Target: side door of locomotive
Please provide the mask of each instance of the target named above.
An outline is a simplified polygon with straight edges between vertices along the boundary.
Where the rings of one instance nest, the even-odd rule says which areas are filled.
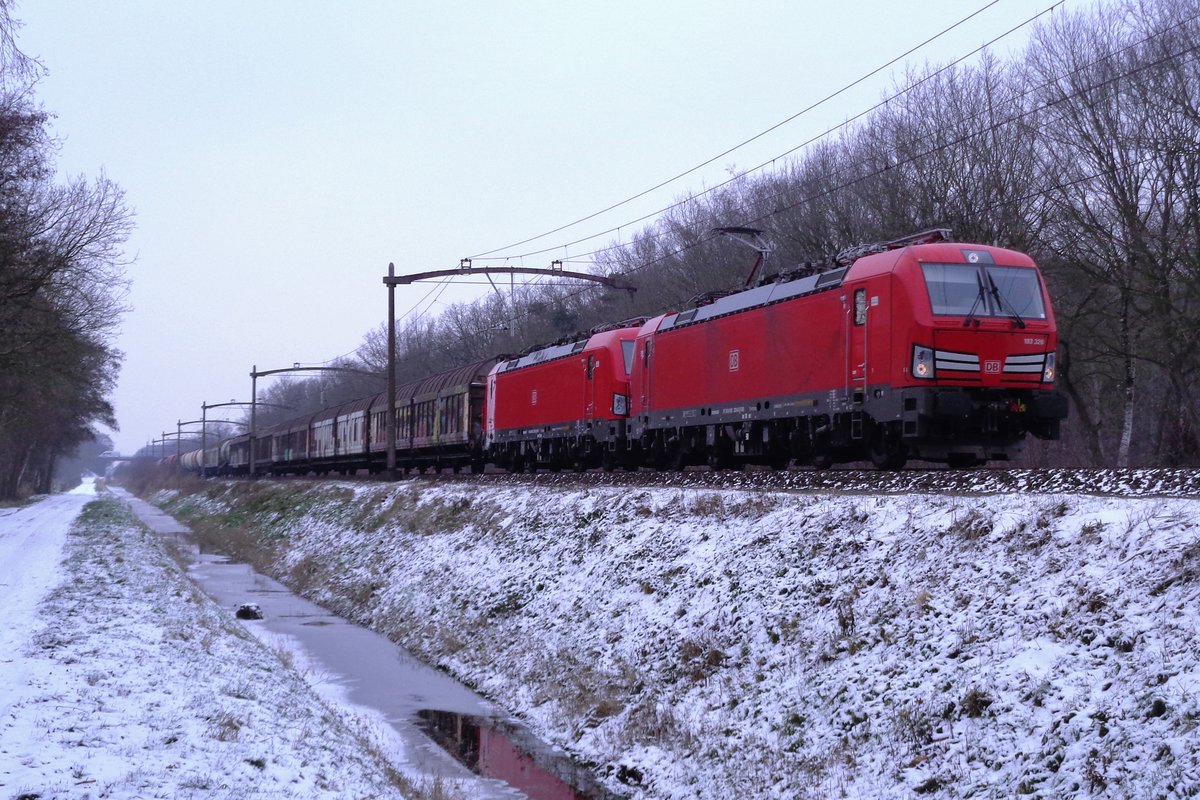
[[[869,290],[866,281],[847,285],[845,316],[846,346],[845,387],[848,397],[858,399],[865,395],[866,390],[868,363],[867,335],[870,318]]]
[[[644,412],[649,406],[651,401],[650,382],[650,349],[652,337],[639,337],[636,341],[634,358],[635,362],[636,385],[631,381],[631,394],[637,391],[638,399],[638,408]]]
[[[594,354],[590,353],[581,359],[585,373],[583,385],[583,419],[591,420],[596,417],[595,408],[595,377],[597,365],[597,360]]]
[[[881,275],[848,285],[846,317],[847,343],[846,385],[852,399],[857,402],[867,399],[869,386],[889,382],[888,363],[891,351],[889,333],[891,325],[890,304],[891,281],[889,275]]]

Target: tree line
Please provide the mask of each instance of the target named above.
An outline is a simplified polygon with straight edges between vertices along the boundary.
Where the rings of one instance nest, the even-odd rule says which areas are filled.
[[[115,383],[121,356],[112,343],[126,287],[121,249],[133,223],[121,189],[106,177],[58,179],[54,159],[58,146],[48,128],[49,116],[34,94],[42,66],[17,49],[10,0],[0,0],[0,500],[50,490],[57,462],[95,438],[95,423],[117,426],[108,397]]]
[[[741,284],[754,254],[711,231],[718,226],[760,227],[774,247],[767,268],[775,272],[820,268],[851,244],[887,240],[927,228],[949,227],[957,240],[999,245],[1028,252],[1040,263],[1055,302],[1061,336],[1059,384],[1073,406],[1062,441],[1034,448],[1026,458],[1031,465],[1197,465],[1200,455],[1200,0],[1118,0],[1075,10],[1057,10],[1034,29],[1024,50],[1004,60],[987,51],[973,61],[910,68],[873,110],[767,173],[733,170],[728,183],[685,198],[625,242],[610,244],[593,255],[598,271],[639,287],[635,296],[611,289],[535,285],[452,307],[436,318],[410,318],[401,324],[399,374],[408,380],[500,353],[512,353],[597,324],[680,309],[691,297]],[[382,371],[387,363],[384,325],[368,333],[354,363]]]

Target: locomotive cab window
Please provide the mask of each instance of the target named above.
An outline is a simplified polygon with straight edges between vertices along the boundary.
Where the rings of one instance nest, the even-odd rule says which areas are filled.
[[[1003,316],[1007,311],[1015,313],[1023,319],[1046,319],[1046,314],[1040,282],[1037,274],[1033,269],[997,266],[989,266],[985,269],[993,299],[998,305],[997,312]]]
[[[854,291],[854,321],[855,325],[860,326],[866,324],[867,314],[867,309],[866,288],[859,288]]]
[[[922,263],[922,267],[933,313],[939,315],[1011,317],[1015,315],[1023,319],[1047,319],[1037,272],[1033,268],[991,265]]]

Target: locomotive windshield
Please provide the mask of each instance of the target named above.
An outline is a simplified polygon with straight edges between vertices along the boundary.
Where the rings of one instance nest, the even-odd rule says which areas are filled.
[[[1024,267],[1012,267],[993,265],[923,263],[922,265],[934,315],[1013,317],[1017,319],[1046,319],[1046,313],[1039,279],[1035,269]]]

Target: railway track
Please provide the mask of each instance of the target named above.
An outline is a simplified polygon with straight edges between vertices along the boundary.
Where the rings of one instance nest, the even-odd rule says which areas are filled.
[[[857,469],[762,471],[718,471],[699,470],[680,472],[545,472],[531,475],[490,472],[480,475],[452,474],[425,475],[414,480],[467,482],[486,485],[539,487],[699,488],[762,491],[823,492],[886,494],[926,493],[982,495],[1020,493],[1041,494],[1065,493],[1105,496],[1200,497],[1200,469],[1161,468],[1153,469],[990,469],[958,470],[936,469],[889,472]]]

